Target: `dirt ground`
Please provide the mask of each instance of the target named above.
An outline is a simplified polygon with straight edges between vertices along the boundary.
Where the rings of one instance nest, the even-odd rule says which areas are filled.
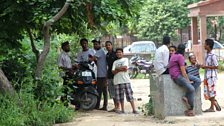
[[[90,126],[88,125],[95,126],[224,126],[224,84],[224,73],[220,73],[218,77],[219,78],[218,82],[217,91],[217,99],[219,103],[222,108],[222,112],[205,113],[198,115],[194,117],[178,116],[171,116],[167,117],[163,120],[159,120],[155,118],[152,116],[144,116],[141,112],[141,110],[139,110],[140,114],[136,115],[131,113],[132,111],[129,103],[125,101],[125,114],[118,114],[110,112],[95,110],[86,112],[80,111],[76,117],[72,120],[72,122],[61,124],[57,124],[54,126]],[[134,93],[136,107],[142,107],[142,105],[148,102],[149,98],[148,99],[149,91],[149,79],[134,79],[136,80],[132,80],[132,86]],[[203,102],[202,108],[203,110],[209,107],[210,103],[207,101],[205,101],[202,96],[202,104]],[[108,108],[109,110],[113,108],[113,104],[111,99],[109,102]]]

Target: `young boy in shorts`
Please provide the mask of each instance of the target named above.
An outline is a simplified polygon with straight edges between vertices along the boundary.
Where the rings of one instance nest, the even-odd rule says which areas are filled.
[[[138,114],[138,112],[136,111],[134,102],[133,93],[130,82],[130,78],[128,74],[128,58],[123,58],[123,49],[121,48],[117,48],[116,51],[117,60],[114,61],[112,69],[112,73],[114,74],[114,78],[115,94],[115,98],[117,102],[118,105],[116,109],[116,112],[121,113],[125,113],[124,108],[124,93],[125,93],[127,101],[130,102],[132,108],[132,112],[135,114]],[[121,106],[121,112],[118,107],[120,104]]]
[[[218,63],[216,55],[212,53],[212,50],[214,45],[214,41],[211,39],[207,39],[206,38],[204,47],[207,52],[207,54],[205,58],[205,64],[200,67],[204,69],[205,69],[204,87],[204,93],[205,99],[210,101],[211,103],[211,104],[210,108],[207,109],[203,112],[215,112],[214,106],[215,107],[217,111],[221,111],[221,108],[218,103],[216,99],[215,100],[216,94],[216,89],[217,79],[217,75]]]

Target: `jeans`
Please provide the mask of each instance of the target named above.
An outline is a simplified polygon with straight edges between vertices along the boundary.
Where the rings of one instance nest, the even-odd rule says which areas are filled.
[[[194,107],[194,94],[197,88],[200,86],[201,82],[200,78],[194,77],[196,76],[188,75],[190,81],[193,81],[193,83],[189,83],[182,75],[179,75],[175,80],[174,78],[174,82],[178,85],[181,86],[186,89],[186,93],[185,97],[186,96],[188,100],[188,102],[191,108],[190,107],[191,111]]]

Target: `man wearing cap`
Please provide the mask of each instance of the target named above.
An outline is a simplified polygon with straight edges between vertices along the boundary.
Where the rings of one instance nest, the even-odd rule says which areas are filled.
[[[68,54],[68,53],[70,50],[69,42],[67,40],[65,43],[64,41],[61,45],[62,50],[58,58],[58,66],[61,71],[60,70],[60,75],[63,79],[64,80],[63,85],[64,85],[64,89],[63,93],[66,95],[62,96],[61,100],[64,102],[66,99],[67,94],[68,96],[68,88],[67,90],[68,83],[74,71],[72,68],[71,60]]]

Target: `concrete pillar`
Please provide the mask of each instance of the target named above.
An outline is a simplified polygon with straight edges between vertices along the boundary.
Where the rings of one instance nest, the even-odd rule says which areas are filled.
[[[192,33],[191,37],[192,35],[192,40],[193,44],[198,44],[198,26],[197,22],[198,24],[197,17],[192,17],[191,20],[191,35]]]
[[[207,37],[207,29],[206,20],[206,16],[200,16],[200,33],[201,47],[201,55],[203,56],[199,57],[198,57],[202,64],[203,63],[204,63],[205,52],[204,47],[204,43]]]
[[[174,83],[169,74],[167,74],[159,76],[153,74],[151,75],[150,76],[150,95],[152,99],[153,105],[153,110],[155,117],[160,118],[158,119],[163,119],[167,116],[171,116],[184,115],[184,111],[188,109],[187,108],[185,104],[184,104],[182,100],[182,96],[184,96],[186,92],[182,87]],[[202,114],[202,110],[201,93],[201,89],[199,86],[197,90],[196,89],[194,104],[194,111],[196,115]]]

